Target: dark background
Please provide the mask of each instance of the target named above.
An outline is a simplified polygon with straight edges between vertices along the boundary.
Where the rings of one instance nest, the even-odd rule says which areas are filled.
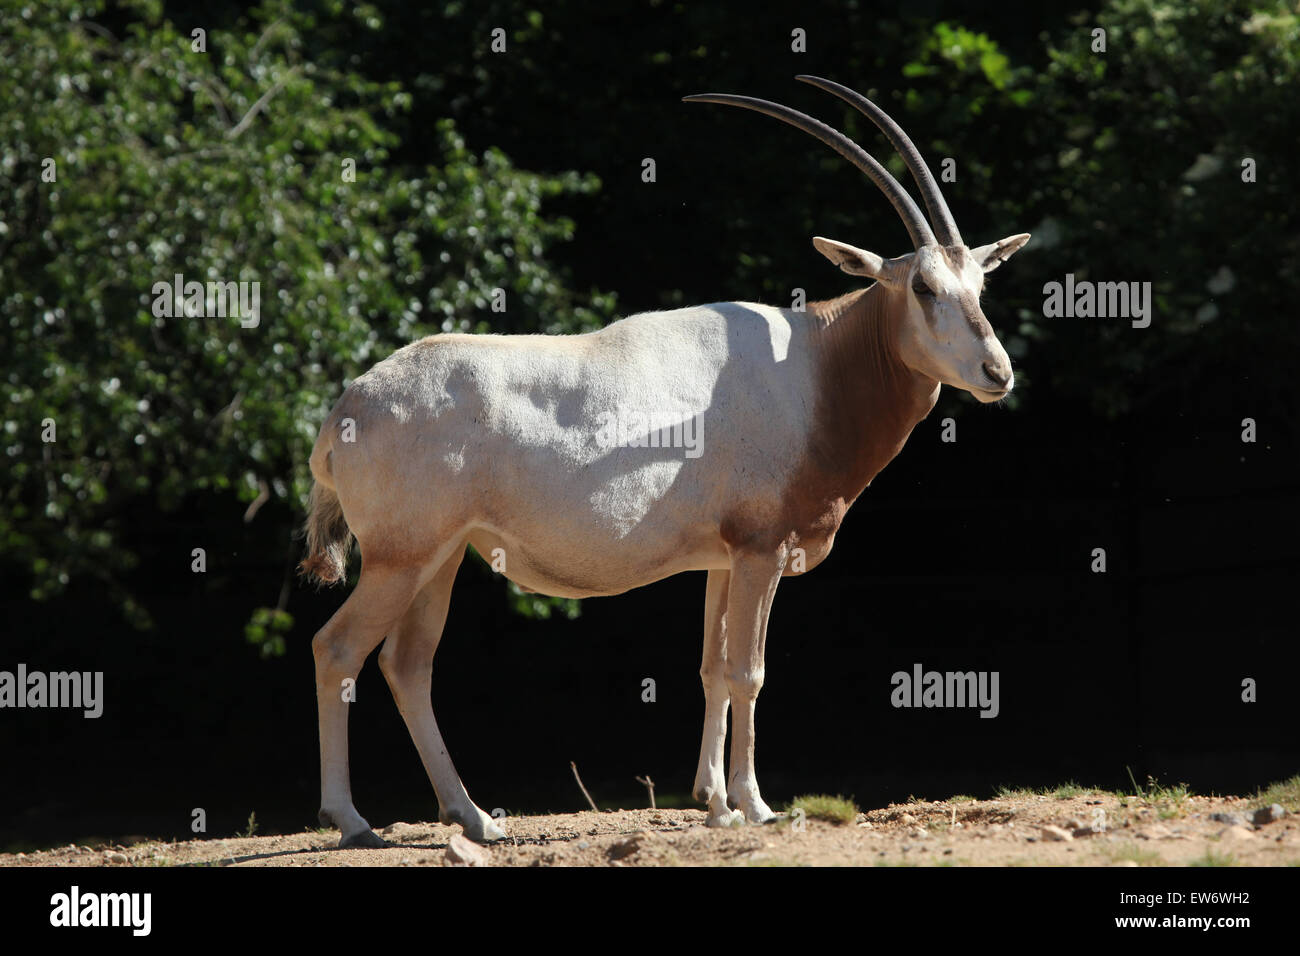
[[[883,143],[793,75],[817,72],[872,94],[907,128],[935,168],[946,154],[973,172],[943,189],[971,246],[1050,224],[1044,249],[1031,244],[994,275],[983,308],[1016,361],[1016,401],[989,408],[951,390],[847,516],[831,557],[810,576],[783,581],[770,619],[767,676],[758,711],[758,768],[765,797],[775,806],[800,792],[845,793],[869,808],[913,796],[990,795],[1001,785],[1186,783],[1196,792],[1246,792],[1297,772],[1295,596],[1300,502],[1293,381],[1297,235],[1292,166],[1296,113],[1197,98],[1214,84],[1116,47],[1151,11],[999,5],[812,3],[779,14],[666,4],[561,4],[489,69],[481,38],[494,24],[516,29],[524,9],[488,4],[383,7],[383,28],[361,31],[322,12],[304,55],[349,57],[353,70],[415,91],[417,106],[395,122],[394,165],[433,162],[433,122],[450,115],[473,150],[497,146],[522,170],[596,172],[599,193],[556,198],[547,209],[577,221],[576,237],[549,257],[575,289],[616,290],[619,313],[733,298],[787,304],[795,284],[824,299],[852,287],[810,247],[820,233],[894,256],[908,250],[905,233],[880,193],[811,139],[751,113],[679,103],[685,92],[736,91],[783,101],[846,128],[883,161]],[[302,519],[299,502],[278,495],[243,524],[244,500],[204,491],[161,508],[149,493],[114,502],[119,546],[145,559],[117,580],[151,614],[151,629],[127,623],[114,587],[76,575],[58,597],[32,602],[23,567],[7,577],[2,668],[105,670],[105,715],[16,710],[0,713],[0,846],[44,845],[101,836],[188,834],[191,808],[206,807],[209,834],[234,833],[255,810],[261,831],[314,826],[319,790],[311,637],[346,596],[343,590],[291,589],[284,654],[266,658],[243,635],[252,608],[273,602],[296,552],[288,533]],[[481,562],[465,562],[435,667],[433,695],[440,726],[474,801],[516,813],[580,808],[569,760],[603,806],[643,806],[636,774],[653,776],[662,801],[689,801],[704,706],[698,676],[705,574],[686,574],[619,597],[584,601],[578,619],[522,617]],[[349,729],[356,807],[375,826],[434,815],[433,791],[373,659],[362,672]],[[1149,330],[1115,320],[1041,319],[1042,285],[1071,271],[1103,280],[1154,281],[1158,304]],[[1000,671],[1002,712],[892,709],[890,675],[919,662],[927,669]],[[940,22],[986,34],[1019,73],[1001,89],[978,69],[913,71]],[[1254,6],[1228,3],[1181,27],[1183,48],[1230,74]],[[1111,23],[1115,80],[1091,85],[1047,51],[1074,49],[1095,22]],[[1203,280],[1227,262],[1239,280],[1209,325],[1188,319],[1208,299]],[[244,15],[237,6],[166,3],[165,16],[181,25],[200,15],[214,32]],[[1193,197],[1178,176],[1203,152],[1229,157],[1227,175]],[[1087,167],[1071,171],[1059,154],[1079,117],[1091,120]],[[1278,156],[1255,189],[1239,184],[1233,156]],[[1162,69],[1188,87],[1143,94],[1141,76]],[[190,574],[188,552],[205,541],[210,573]],[[111,6],[100,19],[118,32],[135,14]],[[791,27],[808,30],[809,53],[789,52]],[[658,183],[640,182],[641,157],[656,157]],[[1090,573],[1092,548],[1106,548],[1108,572]],[[1258,422],[1258,443],[1240,441],[1244,417]],[[1258,681],[1258,703],[1240,701],[1245,677]],[[957,419],[957,443],[938,438],[946,416]],[[657,702],[641,702],[643,678],[657,681]],[[1153,132],[1150,116],[1184,117]]]

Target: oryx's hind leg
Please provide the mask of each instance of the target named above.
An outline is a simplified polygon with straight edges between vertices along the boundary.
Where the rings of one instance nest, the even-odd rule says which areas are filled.
[[[319,819],[323,825],[338,827],[342,834],[340,847],[386,845],[354,808],[350,786],[347,732],[349,699],[345,692],[345,679],[354,682],[367,656],[404,613],[419,585],[420,568],[395,568],[365,560],[357,588],[312,640],[315,659],[321,758],[322,795]]]
[[[460,823],[467,837],[481,843],[503,838],[506,834],[489,816],[472,802],[451,760],[435,719],[430,699],[432,662],[444,628],[453,583],[464,553],[463,542],[414,598],[406,613],[387,639],[379,656],[379,663],[418,751],[438,800],[440,821],[447,824]]]
[[[727,806],[724,753],[729,696],[725,675],[726,635],[726,613],[730,572],[726,570],[710,570],[707,575],[702,663],[700,672],[705,696],[705,713],[700,756],[693,791],[694,798],[708,806],[707,826],[731,826],[741,815]]]

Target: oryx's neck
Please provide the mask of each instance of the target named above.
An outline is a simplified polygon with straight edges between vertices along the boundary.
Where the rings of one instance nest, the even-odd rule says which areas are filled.
[[[817,321],[813,341],[817,350],[819,374],[817,409],[818,436],[813,449],[819,468],[835,486],[834,493],[851,502],[902,448],[914,426],[929,413],[937,399],[939,383],[907,367],[900,358],[898,340],[903,318],[902,305],[880,284],[832,300],[810,303],[808,309]]]

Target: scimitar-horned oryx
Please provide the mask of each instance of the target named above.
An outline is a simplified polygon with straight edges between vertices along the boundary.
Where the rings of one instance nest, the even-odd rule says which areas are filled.
[[[351,383],[325,421],[309,461],[314,476],[303,573],[329,584],[342,580],[353,535],[363,563],[357,588],[314,638],[322,772],[321,820],[342,830],[341,846],[383,845],[353,805],[348,767],[347,704],[340,689],[386,636],[379,662],[438,797],[442,822],[456,822],[477,842],[501,838],[504,831],[471,800],[450,758],[431,708],[431,665],[443,629],[453,582],[467,546],[504,560],[504,574],[526,591],[576,598],[617,594],[684,571],[707,571],[703,662],[704,730],[694,790],[713,826],[773,820],[754,777],[755,700],[764,681],[765,628],[780,577],[812,569],[826,557],[846,511],[934,406],[942,383],[966,390],[982,402],[996,402],[1013,389],[1011,363],[979,306],[984,277],[1028,241],[1025,233],[971,249],[965,244],[931,173],[913,143],[881,109],[854,91],[818,77],[798,78],[834,94],[868,116],[901,154],[919,187],[935,229],[887,170],[843,134],[783,105],[720,93],[685,98],[764,112],[819,138],[859,168],[883,191],[909,230],[915,251],[893,259],[818,236],[813,245],[843,271],[875,283],[800,311],[738,301],[639,314],[582,335],[432,335],[400,349]],[[729,775],[723,780],[727,707],[733,709]]]

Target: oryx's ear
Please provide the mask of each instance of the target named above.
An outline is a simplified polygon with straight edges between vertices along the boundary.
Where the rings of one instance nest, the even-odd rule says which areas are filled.
[[[887,260],[871,252],[841,242],[820,237],[813,237],[814,247],[843,271],[851,275],[868,277],[881,281],[888,281],[897,271],[899,259]]]
[[[1030,234],[1018,234],[1003,239],[999,241],[970,250],[971,255],[975,262],[982,268],[985,273],[992,271],[1022,247],[1030,238]]]

